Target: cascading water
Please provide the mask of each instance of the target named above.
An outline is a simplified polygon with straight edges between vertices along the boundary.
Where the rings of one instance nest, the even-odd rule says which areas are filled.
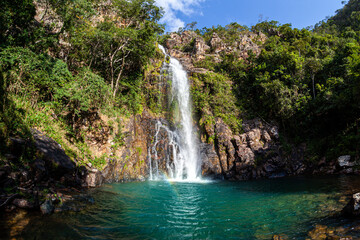
[[[171,57],[169,63],[164,62],[164,69],[166,69],[169,75],[167,76],[171,82],[171,102],[178,107],[178,126],[174,131],[170,130],[167,126],[158,121],[156,125],[156,132],[152,146],[148,153],[149,159],[150,180],[156,180],[164,177],[159,172],[159,165],[165,162],[168,177],[172,180],[177,181],[194,181],[199,180],[200,176],[199,157],[197,142],[195,139],[191,115],[192,111],[191,107],[190,88],[186,72],[178,60]],[[157,147],[160,141],[159,136],[160,129],[161,130],[165,131],[167,135],[168,145],[171,149],[164,159],[160,159],[157,152]],[[159,48],[162,50],[166,57],[169,57],[163,47],[159,45]]]

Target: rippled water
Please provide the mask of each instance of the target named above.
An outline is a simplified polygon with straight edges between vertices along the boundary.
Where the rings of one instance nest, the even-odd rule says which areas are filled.
[[[285,234],[291,238],[300,239],[304,238],[308,231],[312,229],[315,223],[335,225],[344,224],[340,218],[328,218],[328,216],[338,213],[345,203],[339,201],[344,192],[358,190],[360,178],[349,177],[333,178],[292,178],[273,180],[266,180],[243,182],[212,182],[204,183],[168,182],[151,182],[116,184],[107,185],[93,192],[96,203],[80,213],[67,213],[55,214],[45,217],[35,216],[31,218],[19,236],[31,239],[271,239],[274,234]]]

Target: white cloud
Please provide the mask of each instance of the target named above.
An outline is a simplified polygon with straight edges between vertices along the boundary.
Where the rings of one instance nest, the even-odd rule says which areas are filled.
[[[179,18],[176,15],[177,12],[180,12],[186,15],[190,16],[190,15],[195,13],[195,9],[193,8],[199,7],[200,3],[206,1],[204,0],[156,0],[156,3],[158,6],[163,8],[165,12],[163,17],[161,21],[162,23],[166,23],[166,26],[169,31],[177,31],[180,27],[184,27],[185,23]]]

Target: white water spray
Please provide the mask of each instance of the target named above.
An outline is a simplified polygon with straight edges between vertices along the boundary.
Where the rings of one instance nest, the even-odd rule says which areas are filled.
[[[179,61],[174,58],[170,57],[170,63],[164,62],[164,68],[166,68],[169,74],[169,78],[171,81],[171,89],[172,101],[178,106],[179,116],[179,126],[175,131],[171,131],[168,127],[164,125],[159,121],[156,125],[156,132],[153,145],[149,154],[149,158],[150,180],[155,180],[162,178],[159,174],[159,169],[160,161],[166,161],[166,168],[169,179],[175,181],[196,181],[200,179],[199,155],[198,148],[194,133],[192,117],[191,116],[192,111],[191,106],[190,89],[189,82],[186,71],[183,68]],[[161,129],[166,131],[168,139],[168,144],[171,150],[171,154],[167,154],[166,159],[159,159],[156,148],[159,142],[158,135]],[[165,49],[160,44],[159,47],[167,57]],[[151,160],[151,152],[155,158]]]

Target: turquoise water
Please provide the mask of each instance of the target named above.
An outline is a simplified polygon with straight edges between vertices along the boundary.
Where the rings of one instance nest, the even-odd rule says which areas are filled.
[[[274,234],[285,234],[291,238],[303,239],[316,223],[329,224],[339,224],[341,219],[327,217],[339,212],[346,202],[339,202],[340,197],[348,190],[355,191],[356,186],[360,186],[360,179],[347,177],[333,177],[331,178],[292,178],[243,182],[174,183],[166,182],[150,182],[115,184],[109,184],[92,192],[96,203],[80,213],[62,213],[44,217],[37,216],[32,218],[19,236],[34,239],[271,239]]]

